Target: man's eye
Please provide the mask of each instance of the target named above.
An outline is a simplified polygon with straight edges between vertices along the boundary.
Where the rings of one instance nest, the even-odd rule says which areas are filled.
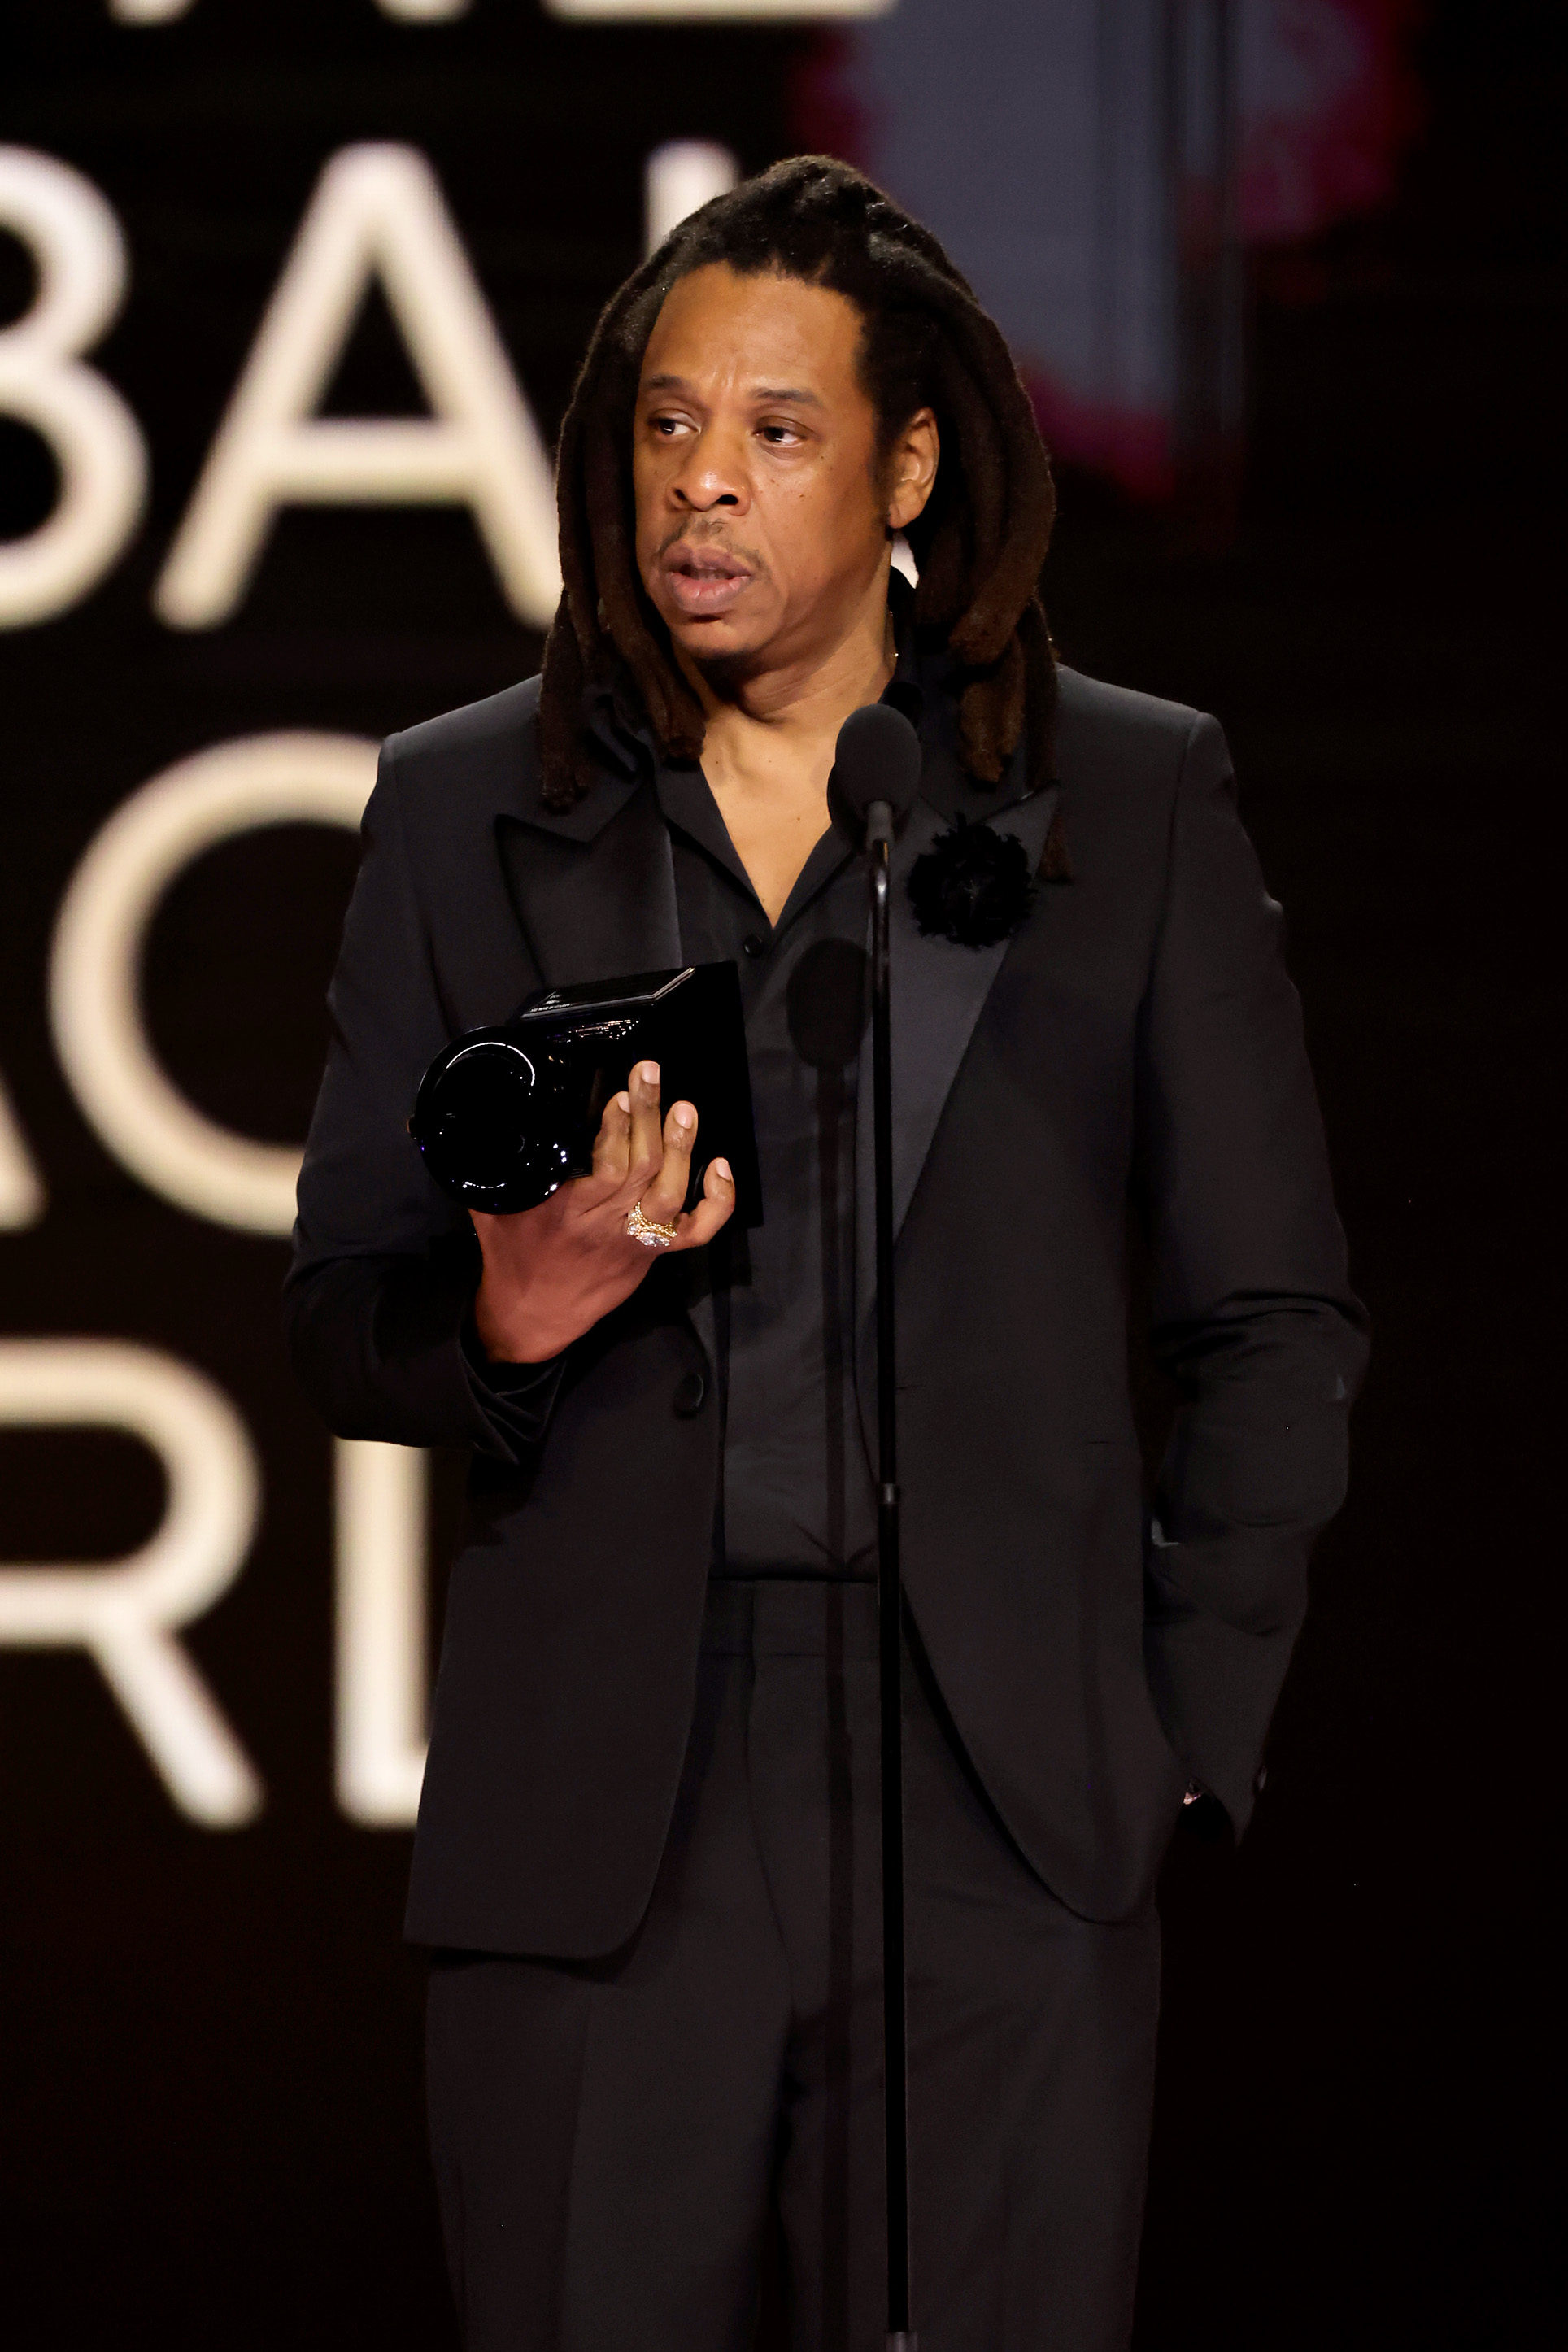
[[[683,429],[683,420],[670,415],[657,415],[650,420],[652,432],[666,437],[671,437],[678,432]]]
[[[789,425],[771,424],[760,427],[763,437],[773,446],[781,446],[796,441],[800,437],[796,428]]]

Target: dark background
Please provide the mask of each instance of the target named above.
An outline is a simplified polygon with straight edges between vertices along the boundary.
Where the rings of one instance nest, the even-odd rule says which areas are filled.
[[[1430,5],[1413,45],[1425,115],[1390,206],[1252,266],[1249,437],[1238,513],[1226,533],[1188,501],[1138,509],[1088,475],[1065,473],[1049,604],[1065,657],[1101,676],[1217,710],[1230,732],[1266,873],[1286,907],[1357,1280],[1377,1329],[1348,1509],[1319,1550],[1311,1614],[1270,1744],[1268,1790],[1240,1855],[1184,1838],[1167,1870],[1168,1994],[1139,2338],[1142,2352],[1319,2352],[1320,2347],[1527,2347],[1560,2339],[1547,2289],[1556,1973],[1549,1925],[1561,1742],[1547,1613],[1561,1574],[1551,1433],[1547,1087],[1561,740],[1545,693],[1563,639],[1565,16],[1520,0]],[[52,1196],[41,1225],[0,1238],[0,1318],[7,1333],[133,1335],[200,1365],[239,1403],[266,1466],[265,1518],[243,1578],[186,1639],[268,1781],[268,1811],[244,1831],[205,1832],[176,1815],[94,1668],[81,1655],[0,1652],[0,2263],[8,2340],[28,2349],[150,2338],[177,2347],[451,2345],[419,2113],[420,1962],[397,1942],[408,1839],[345,1822],[331,1799],[328,1444],[291,1390],[276,1332],[285,1249],[184,1216],[128,1178],[86,1127],[51,1054],[43,1003],[48,938],[65,880],[107,813],[168,761],[250,729],[315,725],[377,736],[527,673],[539,645],[508,618],[465,513],[289,513],[235,622],[184,637],[153,620],[150,588],[321,163],[349,140],[391,135],[430,155],[543,430],[552,436],[596,307],[641,252],[642,158],[661,138],[720,135],[753,168],[792,150],[791,92],[817,37],[802,31],[574,29],[491,1],[448,28],[395,26],[358,3],[212,0],[158,33],[110,25],[97,0],[13,0],[0,24],[0,138],[69,161],[115,205],[133,257],[130,302],[95,360],[131,401],[153,451],[153,510],[119,568],[68,616],[1,637],[0,1065]],[[321,997],[354,856],[347,836],[302,827],[236,841],[194,866],[163,904],[147,962],[148,1019],[173,1076],[212,1114],[276,1140],[302,1134],[322,1049]],[[143,1538],[161,1514],[161,1474],[127,1439],[0,1433],[0,1557],[111,1557]],[[415,397],[389,322],[370,305],[331,404],[383,412]],[[43,445],[0,420],[0,533],[29,529],[53,498]],[[22,250],[0,235],[0,320],[31,299]]]

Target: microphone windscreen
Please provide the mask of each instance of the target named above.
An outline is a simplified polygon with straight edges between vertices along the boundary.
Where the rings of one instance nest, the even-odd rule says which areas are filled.
[[[847,719],[837,738],[834,781],[847,803],[864,820],[873,801],[889,802],[896,819],[908,812],[918,791],[921,770],[921,748],[910,720],[888,703],[877,703],[858,709]]]

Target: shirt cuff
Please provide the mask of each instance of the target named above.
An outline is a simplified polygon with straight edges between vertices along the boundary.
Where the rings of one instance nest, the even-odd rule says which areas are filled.
[[[459,1334],[460,1349],[469,1386],[488,1421],[500,1423],[513,1444],[531,1448],[542,1441],[564,1368],[564,1354],[536,1364],[515,1364],[489,1360],[478,1334],[471,1310],[464,1316]]]

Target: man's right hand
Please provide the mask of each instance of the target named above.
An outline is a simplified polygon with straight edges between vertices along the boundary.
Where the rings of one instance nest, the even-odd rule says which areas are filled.
[[[538,1364],[556,1356],[635,1292],[661,1252],[627,1236],[627,1218],[636,1207],[650,1223],[676,1223],[675,1251],[700,1247],[712,1239],[732,1213],[736,1192],[728,1162],[715,1160],[706,1170],[702,1199],[689,1213],[683,1213],[699,1121],[691,1103],[677,1101],[661,1125],[658,1066],[646,1062],[633,1069],[628,1088],[607,1104],[595,1146],[591,1174],[566,1181],[539,1207],[508,1216],[471,1213],[485,1265],[473,1312],[479,1337],[490,1360]]]

